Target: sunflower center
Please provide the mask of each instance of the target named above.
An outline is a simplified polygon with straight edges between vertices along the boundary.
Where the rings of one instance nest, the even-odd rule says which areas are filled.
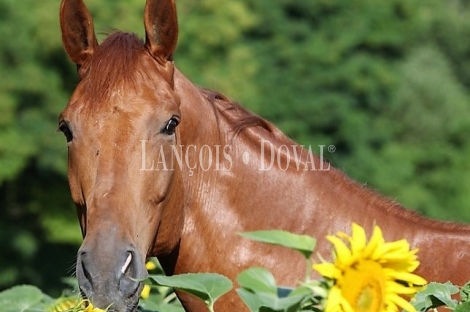
[[[357,264],[347,268],[344,273],[341,283],[342,284],[341,289],[343,297],[346,299],[355,312],[375,312],[384,310],[385,284],[385,275],[381,266],[379,263],[369,260],[360,260]]]

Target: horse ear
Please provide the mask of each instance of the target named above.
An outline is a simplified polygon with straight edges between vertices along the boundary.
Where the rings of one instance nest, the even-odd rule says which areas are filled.
[[[172,60],[172,56],[176,46],[178,34],[178,26],[176,8],[174,0],[147,0],[145,8],[144,18],[146,37],[146,47],[155,59],[162,64]]]
[[[64,47],[70,58],[80,67],[85,62],[88,57],[92,55],[94,51],[98,46],[98,42],[95,34],[92,17],[82,0],[63,0],[61,4],[60,13],[60,22],[62,34],[62,39]]]

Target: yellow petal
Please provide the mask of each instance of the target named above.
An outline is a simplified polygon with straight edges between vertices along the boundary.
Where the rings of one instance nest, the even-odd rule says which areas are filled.
[[[327,236],[327,239],[334,245],[335,249],[336,258],[339,263],[346,265],[351,261],[351,252],[341,239],[337,237],[333,236]]]
[[[332,279],[336,279],[341,276],[342,273],[340,269],[333,264],[331,263],[323,263],[319,264],[315,264],[311,267],[318,272],[324,277]]]
[[[405,259],[394,259],[396,260],[391,260],[387,261],[384,263],[383,261],[379,261],[382,265],[385,268],[392,269],[396,271],[402,271],[411,272],[415,270],[419,265],[419,261],[415,260]]]
[[[153,270],[157,268],[156,264],[152,261],[148,261],[145,266],[146,266],[146,268],[148,271]]]
[[[409,312],[417,312],[413,305],[406,300],[399,296],[395,295],[390,295],[392,296],[387,296],[389,302],[390,301],[391,301],[405,310]]]
[[[364,257],[376,259],[378,258],[374,257],[373,258],[373,253],[377,250],[378,246],[380,246],[385,243],[384,242],[384,238],[383,238],[381,229],[377,226],[375,226],[373,232],[372,236],[369,242],[365,248],[364,251]]]
[[[140,293],[141,298],[146,299],[148,299],[150,294],[151,287],[148,285],[144,285],[143,290],[142,288],[141,295]]]
[[[351,306],[349,302],[345,299],[343,299],[341,303],[341,305],[344,311],[347,312],[356,312]]]
[[[394,281],[387,281],[386,284],[386,288],[388,293],[393,293],[403,295],[409,295],[409,296],[413,295],[419,290],[415,287],[411,287],[398,283]]]
[[[388,242],[380,246],[380,251],[383,255],[390,254],[408,254],[409,252],[410,247],[408,242],[407,241],[402,239],[402,240],[395,241],[391,242]]]
[[[342,298],[341,291],[338,287],[332,287],[329,293],[326,304],[325,311],[326,312],[332,312],[341,311],[340,307]]]
[[[400,271],[396,271],[391,269],[384,269],[385,274],[397,280],[416,285],[423,285],[427,284],[427,281],[423,278],[415,274],[407,272]]]
[[[352,253],[355,254],[361,252],[366,246],[367,240],[365,232],[363,228],[354,222],[352,225],[352,232],[351,241],[350,241]]]

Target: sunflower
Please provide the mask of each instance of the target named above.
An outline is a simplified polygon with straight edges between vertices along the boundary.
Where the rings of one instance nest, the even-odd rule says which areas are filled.
[[[94,307],[92,303],[88,301],[87,307],[82,311],[85,312],[107,312],[109,307],[105,309],[101,309],[96,307]],[[82,312],[81,310],[80,312]]]
[[[109,308],[105,309],[101,309],[93,306],[93,304],[88,300],[79,299],[78,297],[69,297],[67,298],[60,298],[54,302],[53,307],[48,311],[53,312],[107,312]]]
[[[51,312],[66,312],[78,310],[82,305],[82,300],[78,296],[74,296],[72,297],[62,297],[58,299],[55,300],[52,305],[49,309],[48,311]]]
[[[142,290],[140,295],[143,300],[144,298],[144,300],[149,298],[151,289],[150,285],[146,284],[145,284]]]
[[[375,225],[372,236],[368,244],[364,229],[353,222],[351,236],[341,232],[334,236],[327,236],[327,239],[334,245],[334,263],[322,263],[313,265],[313,269],[317,271],[325,278],[333,283],[326,303],[325,312],[394,312],[402,308],[410,312],[416,312],[415,308],[401,296],[412,296],[427,283],[422,277],[412,273],[419,265],[416,254],[418,249],[410,250],[409,244],[405,239],[392,242],[385,242],[380,228]]]

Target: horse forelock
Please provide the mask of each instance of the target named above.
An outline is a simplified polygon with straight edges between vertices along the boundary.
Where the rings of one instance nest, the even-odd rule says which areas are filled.
[[[138,69],[142,67],[141,63],[142,56],[146,51],[143,41],[135,34],[116,31],[111,34],[103,41],[92,55],[79,70],[79,75],[83,78],[84,90],[83,95],[85,99],[94,102],[101,101],[110,97],[117,89],[125,87],[128,88],[137,88],[137,75]]]

